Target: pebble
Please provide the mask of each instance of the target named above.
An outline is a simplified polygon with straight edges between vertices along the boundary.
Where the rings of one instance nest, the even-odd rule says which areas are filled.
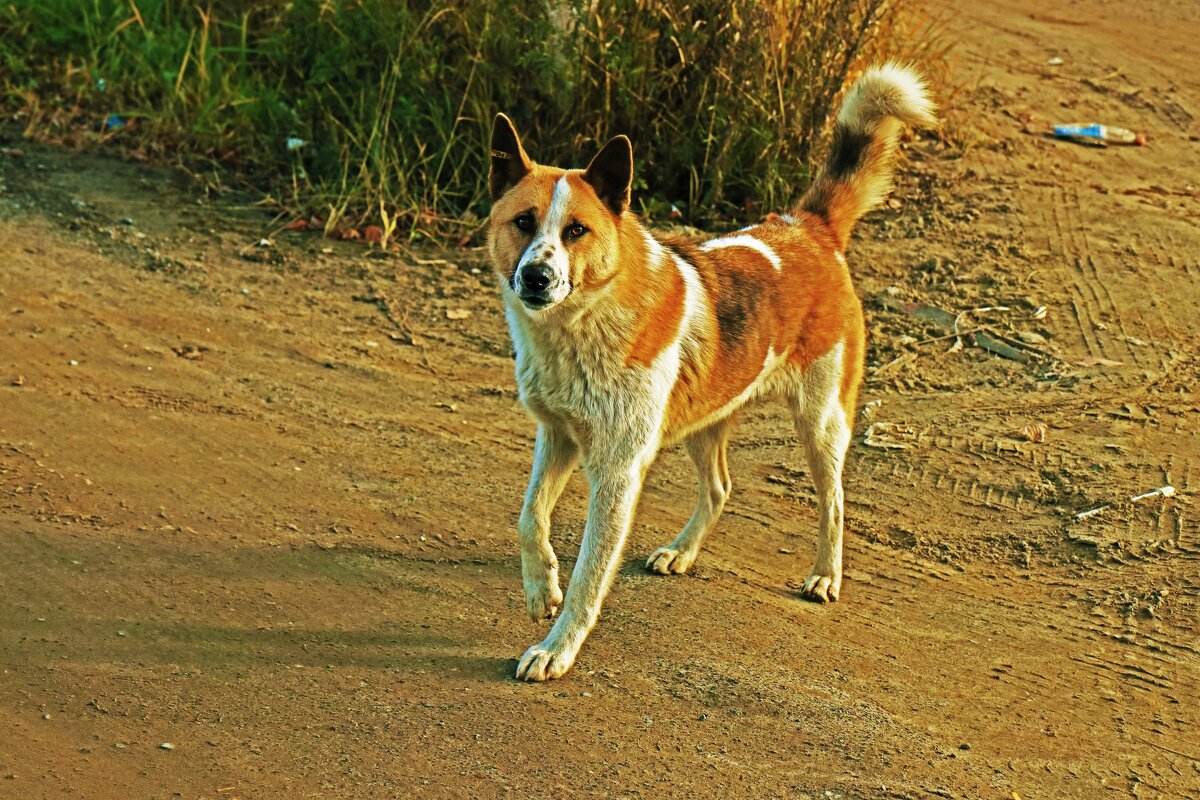
[[[581,696],[586,698],[587,697],[592,697],[591,693],[587,691],[583,691],[582,693],[581,691]]]
[[[121,637],[125,637],[127,635],[125,630],[118,630],[117,632],[117,636]]]
[[[120,224],[126,226],[134,226],[135,224],[134,220],[130,217],[125,217],[120,220]]]
[[[48,714],[44,714],[42,718],[45,720],[49,720],[51,719],[51,715],[47,713]]]
[[[175,745],[169,742],[164,742],[159,745],[159,748],[165,750],[171,750],[175,749]]]
[[[959,749],[965,751],[970,750],[972,746],[968,743],[964,743],[959,744]]]
[[[72,366],[78,366],[79,362],[73,359],[69,361],[69,365]]]

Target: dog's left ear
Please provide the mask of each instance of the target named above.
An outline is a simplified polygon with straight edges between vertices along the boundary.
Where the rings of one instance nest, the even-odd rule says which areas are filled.
[[[618,135],[609,141],[592,160],[586,170],[584,178],[594,188],[599,198],[619,217],[629,206],[631,199],[631,188],[633,173],[633,159],[631,142],[625,135]]]
[[[505,115],[501,113],[495,117],[491,140],[489,183],[490,193],[493,201],[498,200],[506,191],[517,183],[531,171],[532,165],[521,144],[520,139],[511,120]]]

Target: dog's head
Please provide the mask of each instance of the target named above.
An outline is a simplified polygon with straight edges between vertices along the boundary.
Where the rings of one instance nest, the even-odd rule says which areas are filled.
[[[610,140],[583,170],[566,170],[534,164],[526,154],[511,120],[499,113],[494,122],[491,143],[490,191],[493,202],[488,238],[490,255],[510,304],[534,319],[547,317],[555,309],[577,305],[609,283],[616,274],[620,220],[629,205],[633,166],[630,140],[623,135]]]

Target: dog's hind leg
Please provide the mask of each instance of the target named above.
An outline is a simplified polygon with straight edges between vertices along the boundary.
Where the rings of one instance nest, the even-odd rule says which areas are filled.
[[[803,597],[822,602],[832,602],[838,599],[842,577],[843,521],[843,500],[842,471],[851,436],[851,422],[840,398],[842,370],[842,349],[841,345],[812,364],[799,380],[800,394],[789,398],[798,434],[806,455],[819,506],[819,525],[816,560],[811,573],[805,581],[801,593]]]
[[[721,514],[732,487],[726,459],[728,440],[734,426],[732,416],[692,434],[685,441],[685,445],[697,469],[698,475],[698,495],[696,507],[688,523],[671,543],[654,551],[646,562],[646,569],[659,574],[682,573],[688,570],[698,555],[703,539],[712,530]]]
[[[532,472],[518,524],[523,580],[528,614],[535,621],[551,617],[562,607],[563,595],[559,585],[558,562],[549,540],[552,512],[578,460],[578,448],[566,433],[545,424],[539,424],[537,435]]]

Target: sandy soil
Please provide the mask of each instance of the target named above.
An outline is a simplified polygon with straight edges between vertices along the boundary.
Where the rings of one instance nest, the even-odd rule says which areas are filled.
[[[600,623],[568,678],[540,686],[513,682],[514,659],[545,632],[525,619],[513,529],[531,455],[533,428],[518,406],[500,306],[480,251],[369,259],[362,248],[289,233],[258,249],[265,221],[254,209],[208,201],[167,172],[8,141],[0,169],[0,601],[0,798],[578,798],[1179,798],[1200,796],[1200,546],[1192,497],[1200,448],[1196,310],[1200,297],[1198,73],[1200,13],[1192,2],[1050,4],[1011,0],[954,10],[960,130],[972,145],[957,159],[935,141],[914,140],[894,205],[861,225],[851,253],[873,336],[863,412],[847,470],[848,576],[841,603],[825,607],[797,600],[815,539],[814,499],[784,414],[769,406],[747,412],[731,453],[736,492],[692,574],[670,579],[646,574],[641,560],[686,521],[694,491],[685,455],[668,451],[653,471],[622,571]],[[1023,131],[1027,125],[1097,119],[1145,131],[1150,147],[1090,149]],[[958,325],[1031,345],[1024,364],[989,352],[904,309],[913,302],[966,313]],[[560,557],[572,562],[585,517],[582,481],[575,479],[555,520]],[[1169,483],[1177,497],[1117,502]],[[1115,507],[1083,522],[1072,514],[1109,501]],[[1025,426],[1045,425],[1045,441],[1029,442]]]

